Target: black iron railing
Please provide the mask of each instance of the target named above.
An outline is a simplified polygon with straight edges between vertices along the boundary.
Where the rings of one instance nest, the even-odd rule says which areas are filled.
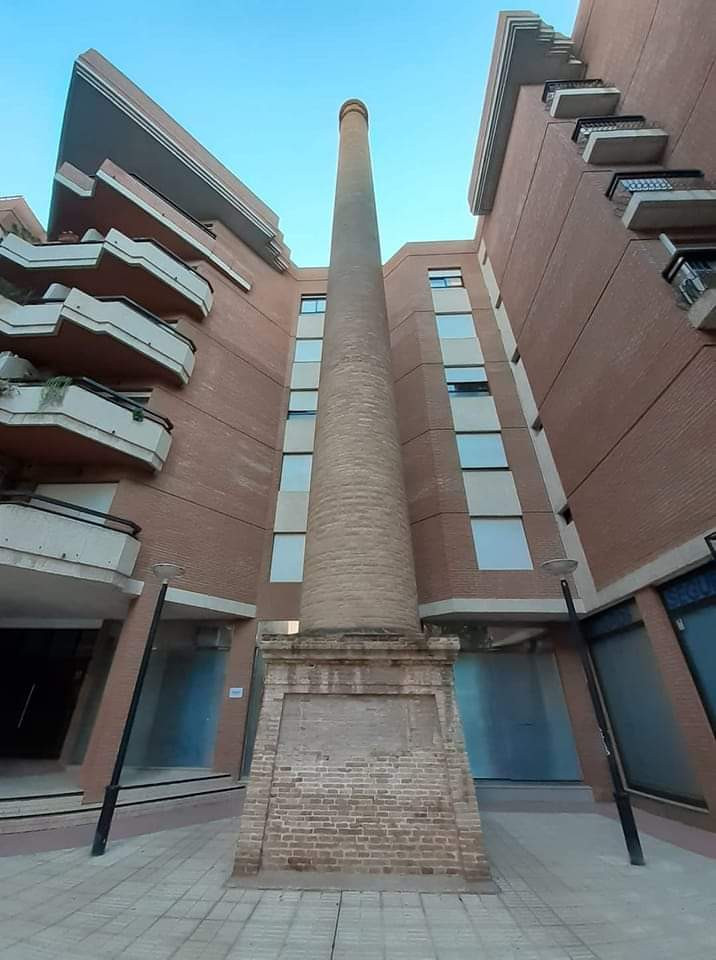
[[[577,120],[571,138],[578,145],[583,145],[591,133],[601,131],[612,131],[628,129],[642,129],[646,124],[646,118],[642,115],[618,115],[603,117],[582,117]]]
[[[104,399],[128,410],[138,420],[150,420],[162,426],[170,433],[173,429],[173,424],[170,419],[148,408],[126,396],[89,378],[83,377],[69,377],[67,385],[77,386]],[[16,386],[43,386],[46,381],[38,379],[11,378],[9,382]]]
[[[675,287],[687,306],[693,305],[708,288],[716,286],[716,245],[694,245],[677,247],[668,264],[662,272],[662,276],[666,282]]]
[[[118,531],[136,538],[141,531],[141,527],[135,522],[84,506],[28,491],[12,490],[0,490],[0,503],[11,503],[42,512],[63,516],[68,516],[67,510],[71,512],[71,519],[88,524]],[[61,510],[51,508],[60,506]]]
[[[141,183],[157,196],[213,238],[216,239],[216,235],[214,231],[174,201],[161,192],[157,188],[135,172],[129,173],[133,178]]]
[[[547,81],[544,86],[541,99],[546,105],[550,104],[555,94],[561,90],[603,87],[605,82],[598,78],[575,80],[565,80]]]
[[[169,323],[128,297],[124,296],[101,295],[103,296],[94,295],[93,299],[103,302],[115,302],[124,303],[147,319],[170,332],[189,346],[193,353],[196,353],[196,345],[189,337],[177,330],[173,324]],[[47,303],[65,302],[66,297],[34,297],[24,302],[28,305],[39,305]]]
[[[667,191],[681,188],[679,181],[686,181],[685,189],[694,186],[687,182],[705,177],[703,171],[696,169],[676,169],[674,170],[656,170],[619,172],[614,174],[605,192],[606,198],[611,199],[618,190],[623,190],[629,193],[656,191]]]

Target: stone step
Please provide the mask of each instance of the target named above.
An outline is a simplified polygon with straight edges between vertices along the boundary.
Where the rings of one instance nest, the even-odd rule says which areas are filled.
[[[31,822],[35,819],[38,823],[47,816],[54,819],[65,817],[73,824],[84,822],[83,816],[88,814],[91,820],[101,807],[101,803],[82,804],[82,792],[78,790],[60,793],[7,797],[0,796],[0,832],[13,832],[11,827],[19,821]],[[121,788],[118,800],[118,807],[146,807],[174,800],[190,800],[208,795],[226,792],[243,788],[228,774],[217,774],[191,778],[167,780],[155,780],[151,782],[127,785]]]

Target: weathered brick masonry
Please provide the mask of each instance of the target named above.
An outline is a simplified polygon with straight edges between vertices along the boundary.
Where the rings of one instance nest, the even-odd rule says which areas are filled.
[[[237,854],[236,874],[289,870],[350,874],[395,874],[437,879],[440,887],[463,887],[490,878],[482,846],[481,828],[453,691],[452,666],[458,650],[457,640],[369,637],[362,634],[323,638],[266,638],[259,642],[267,664],[264,697]]]

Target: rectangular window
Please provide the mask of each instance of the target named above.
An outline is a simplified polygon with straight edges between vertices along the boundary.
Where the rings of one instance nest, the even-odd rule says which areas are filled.
[[[476,336],[472,313],[436,314],[439,337],[445,339],[456,339],[475,338]]]
[[[516,518],[471,518],[471,524],[478,565],[480,570],[524,570],[533,568],[522,520]]]
[[[308,296],[301,298],[300,311],[301,314],[306,314],[325,313],[326,307],[326,296]]]
[[[586,621],[584,625],[597,675],[610,720],[628,786],[635,790],[693,804],[703,805],[702,793],[691,766],[680,729],[677,723],[647,631],[639,620],[635,604],[631,602],[613,608]]]
[[[435,269],[427,271],[431,288],[464,287],[464,284],[460,268],[446,269]]]
[[[320,362],[322,353],[322,339],[298,339],[296,343],[294,360],[297,362]]]
[[[303,566],[305,539],[305,534],[274,534],[273,541],[270,575],[270,582],[301,582],[303,577]]]
[[[301,416],[314,415],[317,409],[318,397],[318,390],[292,390],[289,396],[289,417],[296,416]]]
[[[471,367],[445,367],[445,376],[449,393],[467,394],[478,393],[489,394],[490,390],[484,366],[473,366]]]
[[[305,492],[309,490],[312,464],[312,454],[283,454],[280,490],[285,491]]]
[[[508,466],[502,439],[499,433],[456,433],[460,464],[463,469],[500,469]]]

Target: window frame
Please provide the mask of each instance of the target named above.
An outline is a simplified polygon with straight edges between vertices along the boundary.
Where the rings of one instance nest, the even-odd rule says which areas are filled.
[[[323,339],[316,337],[297,337],[296,339],[294,353],[294,363],[320,363],[322,358],[322,347]],[[303,359],[299,358],[299,347],[303,344],[318,344],[318,358]]]
[[[302,295],[300,300],[299,309],[299,315],[325,314],[326,310],[326,294],[315,294],[313,295]],[[304,305],[309,303],[313,303],[317,305],[321,302],[323,305],[323,309],[304,309]]]
[[[456,444],[458,452],[458,459],[461,470],[466,471],[510,471],[510,467],[504,446],[502,435],[502,431],[497,430],[495,431],[455,431]],[[477,466],[468,466],[463,463],[462,457],[460,439],[462,437],[486,437],[497,438],[504,458],[504,464],[494,464],[487,466],[483,465]]]
[[[431,289],[439,289],[464,288],[464,280],[461,268],[429,268],[428,273],[428,281]]]
[[[485,572],[523,572],[535,569],[533,559],[522,516],[513,515],[495,516],[470,515],[470,526],[478,571]],[[529,562],[529,566],[483,566],[480,561],[480,554],[478,548],[478,539],[475,532],[475,523],[487,523],[496,526],[507,522],[518,523],[524,540],[524,545]]]

